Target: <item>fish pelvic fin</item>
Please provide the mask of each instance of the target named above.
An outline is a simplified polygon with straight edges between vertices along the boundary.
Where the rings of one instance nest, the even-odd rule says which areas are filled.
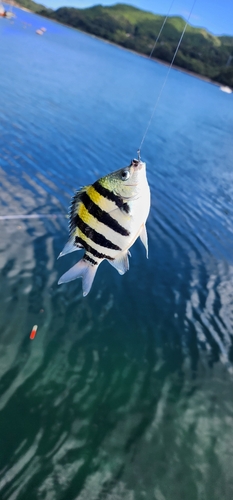
[[[148,239],[147,232],[145,224],[145,222],[142,226],[139,236],[140,236],[141,241],[143,244],[146,250],[146,256],[148,260]]]
[[[108,260],[108,261],[119,273],[121,275],[125,274],[125,272],[129,270],[129,266],[128,253],[130,256],[130,254],[127,249],[126,251],[120,253],[119,257],[118,255],[114,260]]]
[[[61,277],[58,282],[58,284],[62,284],[74,280],[78,278],[82,278],[83,297],[84,296],[85,296],[89,293],[98,267],[98,263],[97,265],[92,265],[91,263],[87,262],[83,259],[80,260],[80,261],[71,268],[64,274]]]

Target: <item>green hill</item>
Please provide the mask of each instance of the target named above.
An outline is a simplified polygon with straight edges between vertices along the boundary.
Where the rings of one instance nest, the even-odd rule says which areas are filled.
[[[47,9],[42,5],[37,3],[32,0],[18,0],[14,1],[10,0],[4,0],[4,3],[14,5],[21,7],[23,7],[31,11],[36,13],[40,13],[44,9],[49,11],[49,9]]]
[[[149,55],[153,47],[157,35],[161,27],[164,17],[123,4],[118,4],[108,7],[98,5],[90,8],[82,9],[63,7],[54,11],[37,4],[31,0],[17,0],[21,5],[52,19],[95,35],[142,54]],[[175,60],[175,65],[227,85],[233,87],[233,37],[227,36],[218,37],[201,28],[196,28],[189,25],[187,29]],[[172,59],[180,36],[185,24],[185,20],[177,16],[168,18],[152,56],[169,63]]]

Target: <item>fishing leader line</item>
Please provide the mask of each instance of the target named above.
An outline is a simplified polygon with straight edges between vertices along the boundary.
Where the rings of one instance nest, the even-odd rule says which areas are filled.
[[[149,58],[150,60],[151,58],[156,46],[162,32],[165,24],[167,20],[172,7],[175,0],[172,0],[171,4],[168,10],[161,27],[156,39],[153,47],[150,53]]]
[[[186,22],[179,40],[175,51],[172,60],[170,64],[165,78],[161,88],[153,109],[149,120],[143,136],[139,147],[137,151],[138,155],[139,160],[142,146],[149,129],[156,110],[158,105],[165,86],[169,75],[171,70],[176,56],[180,46],[187,27],[187,26],[195,5],[196,4],[196,0],[194,0],[191,9],[187,18]],[[151,56],[153,52],[159,37],[165,24],[166,20],[165,20],[162,26],[151,53]],[[168,12],[170,12],[173,2],[172,3]],[[168,13],[167,16],[168,18]]]

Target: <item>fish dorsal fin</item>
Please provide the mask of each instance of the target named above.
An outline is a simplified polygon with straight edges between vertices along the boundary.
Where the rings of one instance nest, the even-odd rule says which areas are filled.
[[[125,252],[121,252],[119,256],[113,260],[108,260],[109,263],[122,275],[127,271],[129,270],[129,264],[128,255],[128,251],[126,250]]]
[[[80,203],[81,203],[82,195],[90,186],[85,186],[75,193],[71,201],[70,209],[69,214],[69,232],[71,238],[76,227],[76,217]]]
[[[69,231],[70,237],[68,241],[61,252],[58,257],[59,258],[67,254],[83,248],[82,245],[75,243],[75,237],[74,233],[76,228],[76,217],[81,199],[82,193],[86,191],[87,187],[86,187],[76,192],[72,199],[70,207],[69,216]]]
[[[146,250],[146,256],[148,259],[148,241],[147,232],[145,224],[145,222],[142,226],[142,227],[139,237],[140,235],[140,238]]]
[[[60,253],[58,257],[59,258],[69,253],[73,252],[77,250],[81,250],[82,248],[82,246],[80,246],[77,244],[75,244],[75,238],[73,237],[71,237],[66,244],[63,249]]]

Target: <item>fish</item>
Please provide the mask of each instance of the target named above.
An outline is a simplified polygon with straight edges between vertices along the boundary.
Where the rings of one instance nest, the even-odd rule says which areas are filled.
[[[89,293],[97,270],[102,261],[107,260],[122,276],[129,268],[130,249],[139,236],[146,250],[146,255],[148,259],[148,240],[146,228],[146,221],[148,217],[150,208],[150,190],[146,174],[146,163],[138,159],[133,159],[129,166],[120,169],[101,178],[90,185],[84,187],[77,191],[71,201],[69,217],[69,239],[58,258],[74,251],[84,249],[85,253],[82,259],[59,278],[58,284],[62,284],[82,277],[82,288],[84,297]]]

